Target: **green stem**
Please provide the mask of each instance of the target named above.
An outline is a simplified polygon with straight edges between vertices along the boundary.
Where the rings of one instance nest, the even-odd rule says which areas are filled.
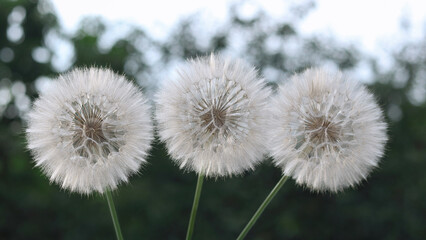
[[[196,189],[194,197],[192,209],[188,227],[186,238],[186,240],[190,240],[192,238],[195,221],[197,211],[202,188],[204,176],[201,173],[198,177]]]
[[[118,240],[123,240],[123,237],[121,231],[120,226],[117,215],[116,210],[114,204],[113,198],[110,190],[107,190],[105,193],[107,200],[113,223],[115,229],[116,235]]]
[[[257,220],[271,201],[275,196],[280,189],[284,184],[288,178],[287,176],[283,175],[283,176],[275,186],[269,194],[261,205],[247,224],[238,237],[237,240],[241,240],[245,238],[245,237],[256,222]]]

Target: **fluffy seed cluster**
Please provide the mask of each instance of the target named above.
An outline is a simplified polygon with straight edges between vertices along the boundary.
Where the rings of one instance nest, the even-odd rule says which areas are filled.
[[[377,166],[380,158],[383,154],[385,142],[387,141],[386,128],[381,111],[375,101],[373,95],[368,92],[366,88],[357,82],[348,80],[340,73],[329,73],[320,69],[309,69],[303,73],[292,77],[289,82],[280,86],[278,93],[273,100],[273,117],[271,127],[271,138],[270,147],[275,164],[283,169],[285,175],[292,176],[298,183],[306,186],[315,191],[329,191],[336,192],[346,187],[355,185],[367,176],[372,169]]]
[[[227,176],[240,173],[248,169],[252,169],[257,163],[261,161],[265,152],[267,138],[265,134],[268,117],[268,100],[271,92],[266,89],[264,81],[258,78],[256,70],[252,67],[240,60],[231,60],[212,55],[208,57],[192,60],[178,70],[178,78],[164,83],[156,98],[157,108],[156,114],[160,138],[166,143],[169,153],[180,167],[188,169],[207,176]]]
[[[36,165],[54,182],[58,183],[62,188],[81,193],[88,194],[94,191],[101,193],[108,189],[114,189],[122,181],[126,182],[129,175],[136,173],[144,162],[151,143],[153,133],[150,108],[142,94],[137,87],[122,77],[109,70],[103,69],[89,68],[91,69],[77,69],[58,77],[49,91],[42,93],[39,99],[35,102],[32,110],[29,114],[29,123],[27,131],[28,147],[34,156]]]

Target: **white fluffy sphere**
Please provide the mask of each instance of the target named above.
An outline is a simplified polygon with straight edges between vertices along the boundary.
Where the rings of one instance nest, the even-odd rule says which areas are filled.
[[[282,168],[285,175],[292,176],[298,183],[306,186],[315,191],[329,191],[336,192],[346,187],[355,185],[367,177],[371,170],[378,165],[378,161],[383,154],[385,142],[387,141],[386,128],[382,113],[373,96],[367,89],[358,82],[349,80],[340,73],[330,73],[320,69],[309,69],[304,72],[294,76],[287,82],[279,87],[278,93],[273,100],[273,117],[270,129],[271,133],[270,149],[276,165]]]
[[[105,69],[89,68],[91,69],[77,69],[58,77],[49,90],[41,94],[28,116],[28,127],[27,131],[28,147],[34,156],[35,162],[52,181],[57,183],[63,188],[72,191],[87,194],[96,191],[101,193],[108,189],[115,189],[120,182],[126,182],[130,174],[137,173],[150,148],[153,132],[150,108],[139,89],[123,77]]]
[[[256,70],[241,60],[225,59],[212,55],[209,57],[201,58],[190,61],[178,70],[179,77],[164,83],[156,98],[156,115],[161,140],[166,143],[169,153],[179,166],[207,176],[227,176],[241,173],[246,170],[251,169],[262,160],[266,150],[267,137],[265,133],[267,127],[268,113],[267,109],[270,92],[265,86],[264,80],[258,78]]]

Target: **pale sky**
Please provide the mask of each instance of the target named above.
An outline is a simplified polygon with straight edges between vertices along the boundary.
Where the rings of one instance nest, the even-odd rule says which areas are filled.
[[[426,30],[426,1],[419,0],[318,0],[315,9],[308,14],[298,26],[302,34],[327,34],[334,35],[339,39],[361,44],[367,50],[377,52],[378,48],[382,48],[407,39],[419,39],[423,37]],[[130,23],[140,26],[154,36],[161,38],[167,35],[173,25],[181,18],[199,11],[204,17],[216,22],[220,22],[226,19],[228,7],[233,3],[245,2],[243,13],[249,15],[262,8],[272,17],[283,19],[289,11],[287,7],[294,3],[299,3],[304,1],[288,0],[284,1],[253,0],[249,1],[235,0],[228,1],[224,0],[207,1],[185,0],[174,1],[161,0],[147,1],[125,0],[112,0],[108,1],[102,0],[53,0],[54,6],[59,16],[61,24],[67,31],[72,32],[77,28],[79,22],[83,17],[96,15],[102,17],[111,22],[123,22]],[[402,34],[400,29],[402,17],[407,19],[411,26],[411,32]]]

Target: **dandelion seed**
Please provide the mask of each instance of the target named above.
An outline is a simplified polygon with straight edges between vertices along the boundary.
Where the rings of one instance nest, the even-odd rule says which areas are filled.
[[[265,135],[267,115],[267,101],[271,92],[265,88],[264,80],[259,79],[255,69],[240,60],[231,60],[211,55],[212,56],[189,61],[185,66],[178,70],[179,77],[173,81],[167,81],[156,97],[157,109],[156,113],[160,137],[166,144],[170,154],[179,166],[207,176],[224,176],[238,174],[248,169],[253,169],[256,164],[260,162],[265,152],[265,143],[267,139]]]
[[[271,150],[275,164],[283,169],[285,175],[292,176],[299,183],[317,191],[331,191],[336,192],[346,187],[353,186],[367,177],[371,170],[378,165],[378,161],[383,154],[385,142],[387,141],[386,130],[386,124],[383,120],[383,116],[372,94],[368,92],[366,88],[357,82],[348,80],[340,73],[329,73],[321,69],[309,69],[303,73],[293,76],[288,83],[281,85],[276,96],[273,101],[273,110],[274,116],[271,127]]]
[[[136,173],[145,161],[152,137],[152,126],[149,106],[139,89],[124,78],[109,70],[103,69],[89,68],[91,69],[77,69],[60,76],[48,92],[42,93],[29,114],[29,123],[27,131],[28,147],[34,156],[35,162],[52,181],[58,183],[62,188],[81,193],[88,194],[95,190],[101,193],[108,189],[115,189],[120,182],[126,182],[131,174]]]

